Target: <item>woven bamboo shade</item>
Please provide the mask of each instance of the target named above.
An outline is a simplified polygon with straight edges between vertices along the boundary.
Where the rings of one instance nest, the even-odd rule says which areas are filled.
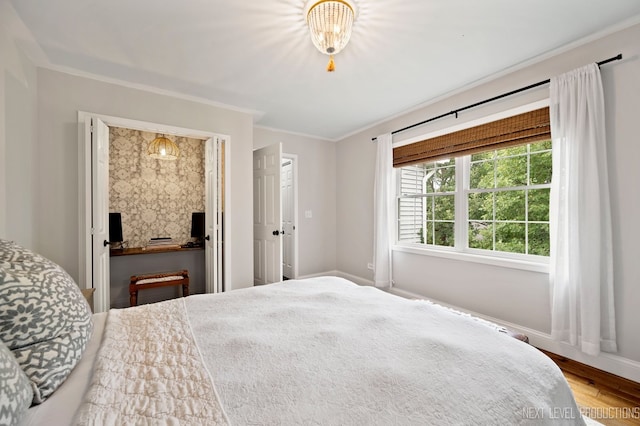
[[[514,146],[544,140],[551,139],[549,107],[543,108],[470,128],[454,132],[393,149],[393,167],[399,167],[419,163],[432,161]]]

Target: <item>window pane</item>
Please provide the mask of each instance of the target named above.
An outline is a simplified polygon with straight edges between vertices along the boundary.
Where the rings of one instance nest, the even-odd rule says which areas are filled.
[[[515,223],[496,223],[496,243],[495,250],[516,253],[525,253],[525,232],[526,228],[525,224]]]
[[[419,243],[419,231],[422,227],[423,203],[425,200],[421,198],[400,198],[398,201],[398,240],[401,241],[415,243]]]
[[[469,220],[493,220],[493,201],[494,193],[470,193],[468,198],[469,204]]]
[[[436,169],[432,169],[432,170],[427,171],[425,176],[423,180],[423,185],[424,187],[423,192],[429,194],[431,194],[437,191],[438,191],[438,184],[435,180]]]
[[[449,195],[447,196],[438,196],[432,197],[435,199],[434,218],[436,220],[455,220],[455,199],[453,195]]]
[[[470,180],[470,188],[475,189],[486,189],[495,187],[494,182],[494,160],[483,162],[471,163]]]
[[[439,184],[439,192],[455,192],[455,167],[446,167],[438,170],[435,177]]]
[[[409,243],[420,243],[421,235],[420,231],[423,226],[419,223],[415,223],[411,222],[409,223],[403,222],[399,223],[398,237],[398,241],[401,241]]]
[[[495,154],[495,151],[486,151],[480,153],[472,154],[471,159],[472,163],[473,162],[481,160],[493,159]]]
[[[426,174],[423,165],[404,166],[400,170],[400,193],[408,195],[417,194],[421,194],[423,191],[423,179]]]
[[[441,168],[450,167],[454,167],[455,165],[455,158],[449,158],[451,159],[438,160],[432,163],[431,164]]]
[[[433,234],[434,236],[433,228],[434,222],[430,221],[425,223],[426,227],[425,239],[424,243],[427,244],[433,244]]]
[[[530,155],[530,184],[546,184],[551,182],[552,168],[552,155],[550,151],[533,154]]]
[[[424,199],[425,206],[424,211],[424,220],[433,220],[434,210],[433,204],[434,202],[434,198],[433,196],[429,196]]]
[[[526,185],[527,183],[527,156],[517,156],[519,157],[505,158],[496,161],[496,167],[497,171],[496,176],[496,187],[510,187]]]
[[[495,193],[496,200],[495,207],[496,211],[495,214],[496,220],[523,221],[525,220],[525,192],[523,189],[518,191],[504,191]]]
[[[528,190],[528,221],[549,221],[549,211],[550,193],[550,189],[540,189],[536,190]]]
[[[430,170],[428,170],[424,176],[425,193],[451,192],[455,192],[455,167],[441,167],[437,165]]]
[[[493,222],[476,222],[474,221],[469,223],[469,240],[468,244],[470,248],[484,249],[489,250],[493,250],[493,229],[494,225]]]
[[[423,226],[421,226],[417,232],[418,240],[414,242],[417,242],[423,245],[425,242],[425,237],[424,232],[425,230]]]
[[[509,156],[522,155],[527,153],[527,148],[526,143],[525,145],[521,145],[507,148],[498,150],[497,149],[496,153],[498,157],[504,157]]]
[[[550,256],[550,245],[549,224],[529,224],[528,236],[529,240],[529,254],[545,256]]]
[[[453,247],[455,242],[454,233],[454,222],[435,222],[434,243],[436,245]]]
[[[456,161],[455,157],[451,158],[447,158],[446,160],[439,160],[434,163],[439,167],[455,167],[456,163]]]
[[[547,140],[545,141],[536,142],[531,144],[530,145],[530,152],[535,152],[545,150],[551,150],[552,148],[552,142],[551,140]]]

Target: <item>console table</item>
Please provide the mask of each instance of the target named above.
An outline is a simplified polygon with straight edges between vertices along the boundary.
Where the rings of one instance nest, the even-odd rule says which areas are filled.
[[[138,247],[119,249],[110,249],[110,257],[125,256],[145,254],[152,254],[173,252],[192,251],[200,251],[204,250],[204,247],[162,247],[158,247],[151,248],[143,247]]]
[[[205,293],[205,253],[204,248],[159,248],[147,249],[139,247],[136,248],[110,250],[110,307],[115,308],[122,308],[130,306],[130,295],[129,290],[130,280],[132,276],[149,273],[160,273],[174,271],[180,271],[184,269],[189,271],[189,294],[196,294]],[[150,288],[139,294],[138,303],[150,303],[181,296],[180,286],[168,286],[159,288]]]

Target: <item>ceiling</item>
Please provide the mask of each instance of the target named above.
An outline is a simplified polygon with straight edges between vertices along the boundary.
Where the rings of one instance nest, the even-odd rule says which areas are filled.
[[[357,15],[351,40],[343,52],[335,56],[336,72],[325,72],[328,57],[318,52],[311,42],[304,20],[305,0],[163,0],[11,0],[14,11],[40,54],[37,65],[58,69],[201,100],[254,113],[255,125],[332,140],[336,140],[458,89],[618,25],[640,21],[640,0],[355,0]]]

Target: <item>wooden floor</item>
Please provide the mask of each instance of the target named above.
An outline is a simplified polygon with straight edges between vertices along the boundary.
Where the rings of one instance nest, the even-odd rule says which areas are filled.
[[[559,365],[573,392],[577,403],[580,407],[582,413],[607,426],[632,425],[640,425],[640,384],[607,373],[551,353],[544,352],[549,356]]]

